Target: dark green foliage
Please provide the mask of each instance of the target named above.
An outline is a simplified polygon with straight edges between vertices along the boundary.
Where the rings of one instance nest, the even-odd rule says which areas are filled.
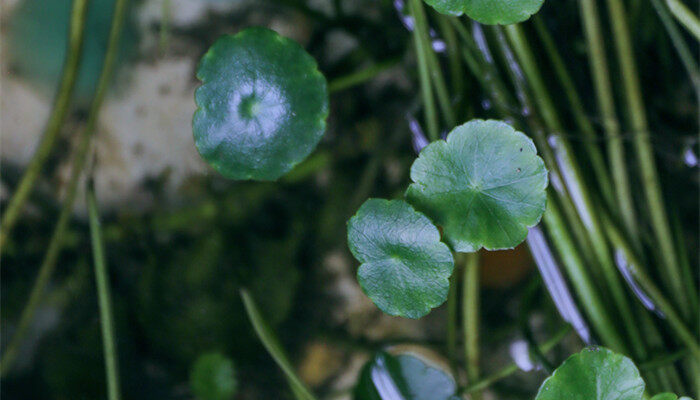
[[[250,28],[235,35],[224,36],[217,41],[202,58],[196,75],[204,84],[196,91],[195,100],[198,106],[193,122],[195,143],[202,157],[215,169],[226,177],[233,179],[275,180],[288,172],[312,152],[324,134],[328,112],[328,95],[325,77],[318,71],[315,60],[297,43],[265,28]]]
[[[368,199],[348,223],[348,244],[353,254],[362,264],[357,272],[358,280],[363,290],[381,310],[390,315],[396,315],[411,318],[420,318],[442,303],[446,300],[449,287],[449,277],[452,273],[454,262],[451,252],[445,244],[441,243],[439,232],[426,216],[416,211],[407,203],[401,200],[390,201],[378,199]]]

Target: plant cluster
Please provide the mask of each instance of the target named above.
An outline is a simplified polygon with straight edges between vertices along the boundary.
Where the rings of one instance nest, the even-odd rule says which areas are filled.
[[[376,354],[363,369],[354,392],[356,399],[458,399],[468,394],[477,400],[488,385],[516,371],[510,366],[492,376],[481,377],[479,365],[479,252],[511,249],[527,239],[545,284],[564,321],[572,326],[586,347],[563,362],[541,385],[536,399],[672,400],[689,393],[699,394],[700,359],[697,277],[662,195],[625,7],[623,0],[606,0],[621,83],[612,81],[596,0],[579,0],[596,102],[603,119],[604,145],[597,145],[595,128],[588,119],[574,81],[544,21],[535,18],[533,26],[571,114],[564,116],[550,89],[555,83],[545,81],[523,25],[517,25],[541,9],[544,0],[425,0],[437,13],[427,12],[421,0],[408,1],[427,140],[419,128],[413,132],[418,154],[410,169],[410,182],[401,200],[368,199],[347,223],[348,248],[360,264],[356,278],[364,293],[387,315],[419,319],[446,302],[452,311],[462,291],[464,366],[458,365],[455,311],[448,315],[448,367],[415,352],[389,348]],[[275,181],[311,155],[323,136],[329,111],[329,86],[313,58],[298,44],[268,29],[250,28],[217,40],[201,60],[196,75],[202,82],[195,95],[197,107],[193,121],[194,140],[200,155],[219,173],[229,179]],[[88,207],[110,400],[120,398],[113,323],[102,236],[93,188],[88,187]],[[200,357],[192,372],[192,387],[201,399],[229,399],[238,387],[232,362],[218,353]],[[249,290],[239,292],[248,316],[260,340],[282,370],[296,399],[305,400],[316,398],[297,375]],[[697,36],[698,18],[677,2],[669,0],[667,5],[655,4],[699,93],[697,65],[686,57],[687,45],[667,13],[671,12],[690,33]],[[110,43],[75,172],[79,176],[116,51],[123,18],[123,2],[117,0]],[[497,119],[476,119],[474,110],[465,105],[464,69],[488,96]],[[35,178],[30,173],[8,206],[0,234],[0,245],[7,236]],[[37,286],[14,337],[23,336],[55,261],[50,249]],[[567,329],[540,345],[527,333],[529,352],[546,368],[548,351],[565,336]],[[430,34],[435,21],[448,49],[449,87]],[[622,125],[630,130],[638,168],[628,168]],[[586,140],[582,146],[573,145],[564,131],[572,123]],[[76,32],[81,33],[86,1],[75,0]],[[46,135],[50,143],[66,112],[57,111]],[[3,353],[3,373],[16,355],[16,343]],[[625,123],[617,118],[619,98],[624,102]],[[636,171],[641,193],[637,199],[632,190]],[[37,172],[43,162],[41,155],[29,170]],[[68,215],[61,214],[57,232],[62,230]],[[70,188],[68,204],[74,198],[77,183]],[[441,125],[450,133],[440,140]],[[464,24],[462,13],[474,20]]]

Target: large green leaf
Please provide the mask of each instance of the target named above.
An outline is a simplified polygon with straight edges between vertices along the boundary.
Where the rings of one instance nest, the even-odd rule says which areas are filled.
[[[441,368],[416,355],[408,353],[394,356],[385,352],[380,352],[363,367],[354,395],[354,400],[458,400],[459,398],[456,394],[457,387],[453,378],[448,372]]]
[[[417,209],[425,213],[438,225],[443,227],[446,238],[456,251],[473,252],[483,247],[489,250],[513,248],[524,240],[530,227],[538,223],[545,209],[547,179],[547,171],[542,160],[538,157],[532,140],[503,122],[490,120],[474,120],[456,128],[449,134],[446,141],[437,141],[424,148],[411,168],[412,183],[407,192],[408,199]]]
[[[633,362],[628,358],[601,347],[588,348],[570,357],[542,384],[535,400],[641,400],[644,390],[645,384]]]
[[[471,18],[481,23],[493,25],[497,24],[504,25],[516,23],[524,21],[539,10],[544,2],[544,0],[425,0],[425,2],[433,7],[438,11],[445,14],[456,15],[466,14]]]
[[[192,368],[190,376],[190,384],[193,394],[200,400],[228,400],[232,399],[237,389],[237,381],[235,375],[235,371],[233,362],[221,354],[216,352],[212,353],[206,353],[198,357]]]
[[[220,38],[203,57],[197,71],[197,77],[204,83],[196,91],[195,98],[198,108],[194,115],[193,128],[196,147],[204,159],[221,174],[232,179],[275,180],[290,170],[312,152],[324,133],[328,111],[328,94],[326,81],[313,58],[297,43],[270,30],[256,27]]]
[[[401,200],[390,201],[378,199],[368,199],[348,223],[348,245],[353,254],[362,264],[358,271],[358,280],[363,290],[381,310],[390,315],[401,316],[409,318],[420,318],[445,301],[449,290],[449,278],[454,266],[454,260],[448,247],[440,241],[439,231],[426,216],[416,211],[407,203]]]

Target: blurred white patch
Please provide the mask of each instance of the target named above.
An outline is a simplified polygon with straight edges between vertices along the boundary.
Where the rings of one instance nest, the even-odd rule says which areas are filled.
[[[146,63],[136,64],[131,67],[128,87],[121,91],[122,95],[109,97],[103,107],[100,117],[96,148],[98,160],[95,172],[95,185],[102,207],[131,206],[143,199],[136,197],[144,191],[140,186],[144,179],[167,173],[166,190],[174,191],[190,176],[207,171],[194,146],[191,123],[195,109],[194,92],[197,84],[193,78],[195,65],[194,61],[186,59],[160,61],[154,64]]]

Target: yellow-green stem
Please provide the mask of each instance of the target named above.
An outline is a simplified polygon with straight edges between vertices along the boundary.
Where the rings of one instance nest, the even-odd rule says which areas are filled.
[[[420,85],[428,134],[431,141],[439,139],[439,127],[437,113],[431,85],[428,56],[427,55],[429,50],[425,48],[425,41],[421,36],[423,31],[423,27],[427,26],[426,18],[421,0],[410,0],[410,10],[414,18],[415,24],[413,32],[414,43],[418,65]]]
[[[111,300],[109,279],[100,222],[95,194],[93,188],[89,187],[86,196],[88,211],[95,277],[96,288],[97,288],[101,327],[108,396],[108,400],[120,400],[120,388],[118,374],[118,360]]]
[[[615,108],[614,99],[608,66],[606,58],[603,36],[599,18],[596,0],[579,0],[582,21],[589,52],[589,62],[592,74],[597,102],[607,139],[608,153],[614,182],[617,201],[617,205],[614,209],[619,211],[627,233],[633,241],[635,246],[638,250],[640,246],[637,234],[638,230],[634,207],[632,199],[630,183],[627,172],[624,144],[622,140],[620,126]]]
[[[107,50],[98,84],[85,127],[79,136],[77,148],[71,166],[71,174],[62,208],[36,279],[31,289],[28,301],[22,312],[16,329],[0,361],[0,376],[4,375],[11,367],[16,357],[20,346],[33,320],[36,311],[44,295],[45,289],[52,277],[59,254],[63,244],[63,239],[73,211],[73,206],[78,190],[80,182],[80,177],[86,164],[90,140],[96,124],[100,107],[105,96],[112,76],[115,61],[119,46],[120,37],[128,6],[128,0],[116,0],[110,31]]]
[[[680,23],[683,26],[700,42],[700,19],[680,0],[665,0],[672,14]]]
[[[462,301],[465,356],[467,373],[470,383],[478,381],[480,373],[479,360],[480,356],[479,351],[479,289],[480,285],[479,270],[479,253],[469,253],[462,256],[464,260],[463,279],[463,297]],[[479,400],[483,397],[479,391],[472,392],[472,399]]]
[[[650,138],[650,134],[639,81],[634,60],[631,40],[624,5],[621,0],[607,0],[608,10],[613,30],[613,37],[621,73],[628,118],[633,134],[633,139],[642,180],[642,186],[647,202],[651,218],[651,223],[662,258],[661,262],[666,268],[660,268],[660,273],[672,295],[676,306],[680,307],[686,317],[689,311],[684,307],[689,301],[683,285],[679,268],[676,251],[673,245],[671,231],[667,216]]]
[[[70,109],[70,103],[77,78],[81,59],[84,38],[85,24],[89,0],[73,0],[68,35],[68,42],[61,80],[52,111],[38,147],[32,158],[4,212],[4,216],[0,225],[0,250],[3,248],[38,178],[47,159],[51,153],[61,128]]]

